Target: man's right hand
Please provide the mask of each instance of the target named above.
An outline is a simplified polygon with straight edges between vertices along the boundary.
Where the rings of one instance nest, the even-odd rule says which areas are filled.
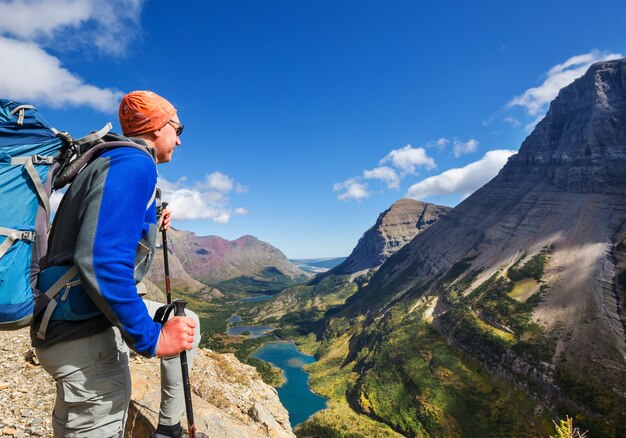
[[[177,355],[184,351],[189,350],[193,347],[195,322],[192,318],[176,316],[169,320],[162,326],[161,333],[157,347],[156,355],[159,357],[165,357]]]

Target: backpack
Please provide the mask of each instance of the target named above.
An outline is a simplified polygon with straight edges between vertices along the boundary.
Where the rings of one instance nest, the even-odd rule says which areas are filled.
[[[107,143],[103,139],[112,127],[110,123],[100,130],[75,141],[67,132],[58,131],[46,123],[34,106],[23,104],[10,100],[0,99],[0,330],[13,330],[28,326],[36,315],[51,302],[76,274],[75,269],[63,276],[46,291],[36,290],[41,260],[47,254],[47,238],[50,227],[50,196],[53,190],[57,190],[68,184],[99,150],[117,147],[140,147],[133,143],[120,141]]]

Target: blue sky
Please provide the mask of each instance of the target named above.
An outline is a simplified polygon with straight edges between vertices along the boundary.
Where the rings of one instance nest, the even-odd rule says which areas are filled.
[[[0,1],[0,96],[34,103],[53,126],[80,136],[111,121],[119,132],[116,108],[122,94],[135,89],[150,89],[173,101],[186,128],[172,162],[159,167],[160,181],[173,207],[174,227],[233,239],[248,233],[271,243],[293,258],[347,255],[377,215],[403,196],[452,206],[494,176],[542,116],[558,90],[582,74],[591,62],[626,55],[626,3],[615,1],[438,2],[430,1],[241,1],[43,0]]]

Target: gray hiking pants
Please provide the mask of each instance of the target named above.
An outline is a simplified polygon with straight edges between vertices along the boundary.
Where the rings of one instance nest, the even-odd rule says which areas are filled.
[[[55,437],[73,437],[77,438],[96,437],[123,437],[125,424],[131,393],[131,383],[129,365],[129,350],[116,327],[112,327],[101,333],[75,340],[59,343],[45,349],[35,349],[42,367],[56,380],[57,394],[53,415],[53,428]],[[180,421],[185,408],[180,360],[178,356],[161,358],[161,402],[158,422],[165,425],[174,425]],[[185,313],[196,321],[194,340],[194,346],[187,354],[190,368],[200,340],[200,327],[197,315],[189,309]],[[154,316],[161,303],[144,300],[150,315]]]

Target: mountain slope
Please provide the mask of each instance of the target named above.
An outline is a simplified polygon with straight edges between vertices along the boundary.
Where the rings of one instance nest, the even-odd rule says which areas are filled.
[[[198,236],[190,231],[170,230],[168,234],[168,247],[171,251],[170,268],[175,270],[171,275],[174,287],[179,282],[192,291],[204,284],[226,291],[244,292],[276,291],[308,279],[308,275],[296,267],[275,247],[252,236],[244,236],[232,241],[216,236]],[[162,259],[154,261],[148,278],[156,284],[162,284]],[[156,257],[163,257],[158,252]]]
[[[292,314],[289,319],[292,325],[301,319],[307,326],[314,320],[320,318],[329,307],[340,305],[357,290],[358,285],[366,281],[368,271],[378,268],[385,260],[447,212],[451,208],[407,199],[401,199],[379,215],[375,224],[364,233],[348,258],[327,272],[321,273],[308,283],[294,286],[285,290],[274,299],[263,304],[253,311],[257,320],[279,318],[288,313]]]
[[[325,330],[319,335],[321,360],[336,340],[350,336],[350,348],[341,365],[355,370],[360,377],[345,392],[354,409],[380,419],[404,434],[458,435],[469,429],[494,431],[504,423],[496,418],[474,426],[464,411],[477,402],[460,389],[471,389],[472,381],[454,383],[448,371],[459,361],[476,360],[494,374],[504,377],[533,396],[554,414],[575,416],[580,428],[590,430],[591,436],[626,436],[623,414],[626,409],[626,345],[625,341],[626,231],[626,59],[594,64],[585,75],[561,91],[546,116],[522,144],[519,151],[491,181],[388,259],[365,287],[350,297],[345,305],[327,318]],[[532,424],[538,428],[537,411],[503,411],[512,416],[509,433],[525,435]],[[449,365],[442,372],[435,348],[441,341],[424,343],[415,336],[436,338],[433,329],[453,347],[446,350]],[[507,398],[485,402],[501,407]]]

